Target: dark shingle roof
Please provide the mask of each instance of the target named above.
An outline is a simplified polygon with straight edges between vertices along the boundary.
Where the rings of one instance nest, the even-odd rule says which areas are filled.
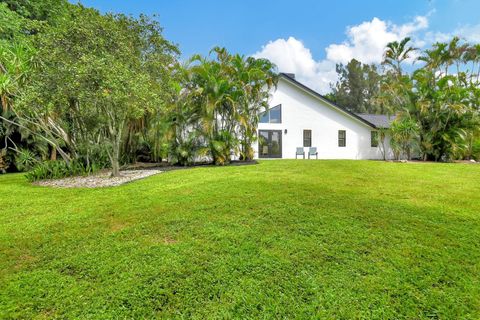
[[[360,117],[369,122],[373,124],[378,128],[389,128],[391,124],[391,123],[395,118],[395,116],[391,116],[374,114],[356,114]]]

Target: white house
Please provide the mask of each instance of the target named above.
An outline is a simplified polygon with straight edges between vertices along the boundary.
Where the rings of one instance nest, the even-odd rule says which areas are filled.
[[[297,157],[303,158],[303,154],[297,154],[297,148],[303,148],[307,159],[310,147],[316,148],[318,159],[383,159],[382,148],[378,144],[378,128],[389,126],[390,120],[387,116],[380,115],[354,114],[336,105],[303,84],[295,80],[294,75],[281,73],[277,88],[273,94],[268,111],[260,116],[260,122],[258,126],[258,141],[254,146],[256,158],[280,158],[293,159]],[[387,158],[391,158],[392,156],[387,137],[385,145]]]

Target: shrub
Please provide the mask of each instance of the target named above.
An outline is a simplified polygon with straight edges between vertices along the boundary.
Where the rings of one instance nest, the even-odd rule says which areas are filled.
[[[20,149],[15,156],[15,165],[19,171],[25,171],[23,172],[30,171],[38,162],[35,153],[28,149]]]
[[[48,161],[42,162],[34,166],[31,171],[26,174],[26,177],[29,182],[33,182],[46,179],[55,179],[64,178],[64,177],[81,175],[85,176],[93,173],[99,170],[99,167],[94,164],[90,165],[87,165],[79,161],[72,161],[69,165],[65,161],[59,160],[54,161]]]
[[[474,142],[472,148],[472,154],[473,158],[477,161],[480,161],[480,140],[478,140]]]

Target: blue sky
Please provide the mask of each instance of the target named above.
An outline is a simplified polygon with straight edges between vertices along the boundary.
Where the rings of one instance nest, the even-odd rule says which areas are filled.
[[[226,47],[229,51],[269,58],[275,62],[283,72],[295,72],[302,81],[325,93],[328,87],[328,83],[335,80],[334,67],[336,62],[344,62],[353,57],[368,63],[377,63],[381,56],[381,49],[387,41],[410,35],[417,47],[426,47],[434,41],[447,39],[456,33],[472,42],[480,42],[480,1],[466,0],[442,1],[438,0],[396,1],[301,1],[269,0],[217,1],[131,0],[82,0],[83,5],[96,8],[103,12],[115,12],[136,15],[143,13],[150,15],[157,14],[166,38],[179,45],[183,59],[195,53],[207,54],[211,48],[217,45]]]

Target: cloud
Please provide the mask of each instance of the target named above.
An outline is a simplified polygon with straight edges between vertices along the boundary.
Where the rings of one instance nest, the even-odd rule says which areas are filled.
[[[354,58],[364,63],[381,63],[386,44],[393,41],[398,41],[419,31],[428,27],[428,19],[424,16],[417,16],[413,21],[399,26],[376,18],[374,18],[370,21],[362,23],[356,26],[350,27],[347,30],[348,39],[342,44],[331,44],[326,49],[327,55],[327,59],[335,62],[346,63]]]
[[[299,40],[293,37],[286,39],[278,39],[269,43],[262,47],[262,50],[251,56],[258,58],[266,58],[275,63],[281,72],[294,73],[299,81],[308,85],[321,92],[326,92],[329,88],[329,83],[336,80],[335,63],[327,60],[319,61],[315,61],[309,49]]]
[[[446,42],[451,41],[452,37],[457,36],[469,42],[474,43],[480,43],[480,24],[475,25],[468,25],[462,26],[456,29],[452,33],[432,32],[427,32],[425,36],[425,41],[429,43],[442,42]]]
[[[374,18],[370,21],[363,22],[358,25],[348,27],[346,31],[346,40],[339,44],[330,44],[326,49],[326,58],[318,61],[314,59],[310,50],[305,46],[303,42],[293,37],[271,41],[263,46],[261,50],[252,55],[256,57],[268,58],[277,65],[280,71],[284,72],[295,73],[297,78],[300,81],[322,93],[328,92],[330,88],[330,83],[334,83],[337,79],[335,68],[336,63],[347,63],[353,58],[365,63],[381,63],[385,47],[390,41],[398,41],[408,36],[413,36],[417,33],[428,28],[428,16],[417,16],[410,22],[400,25]],[[412,44],[419,46],[425,45],[417,38]]]

